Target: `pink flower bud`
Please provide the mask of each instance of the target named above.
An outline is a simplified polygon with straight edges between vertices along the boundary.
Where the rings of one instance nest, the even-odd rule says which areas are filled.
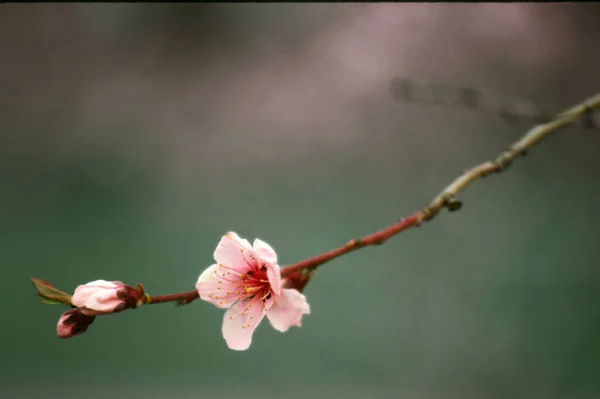
[[[95,317],[83,314],[80,309],[75,308],[67,311],[61,316],[57,325],[57,333],[58,337],[63,339],[70,338],[85,332],[90,324],[94,321]]]
[[[77,287],[71,299],[72,304],[80,309],[82,314],[93,316],[102,314],[115,313],[131,308],[135,308],[141,304],[141,300],[139,292],[135,289],[119,281],[111,282],[103,280],[97,280]]]

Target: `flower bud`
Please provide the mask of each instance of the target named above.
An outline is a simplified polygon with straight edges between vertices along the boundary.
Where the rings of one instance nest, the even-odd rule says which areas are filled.
[[[131,308],[135,308],[142,303],[141,295],[136,289],[119,281],[111,282],[103,280],[97,280],[77,287],[71,299],[71,304],[80,309],[82,314],[93,316],[102,314],[115,313]]]
[[[65,339],[78,335],[86,331],[89,325],[94,321],[95,317],[83,314],[80,309],[72,308],[67,311],[61,316],[57,325],[57,337]]]

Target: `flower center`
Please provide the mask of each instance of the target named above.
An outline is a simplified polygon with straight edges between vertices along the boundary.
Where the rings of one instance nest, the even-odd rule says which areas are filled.
[[[269,307],[273,293],[268,277],[266,263],[258,261],[252,253],[247,258],[241,249],[246,268],[235,268],[222,264],[218,264],[217,270],[214,271],[217,285],[216,290],[212,297],[218,300],[218,304],[222,306],[237,301],[249,298],[253,298],[248,306],[263,306],[265,310]],[[263,302],[259,305],[258,302]]]

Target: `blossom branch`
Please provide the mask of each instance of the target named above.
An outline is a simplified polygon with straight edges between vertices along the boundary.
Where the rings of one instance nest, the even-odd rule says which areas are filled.
[[[450,211],[456,211],[462,207],[462,203],[455,198],[457,194],[478,179],[493,173],[497,173],[505,170],[516,157],[525,155],[528,149],[544,138],[560,128],[570,124],[580,117],[590,113],[593,109],[600,108],[600,92],[592,97],[558,115],[549,122],[535,126],[530,130],[519,140],[514,143],[493,160],[482,163],[466,171],[458,177],[433,199],[429,206],[398,222],[377,232],[358,239],[351,240],[346,245],[314,257],[289,266],[282,269],[282,276],[291,276],[299,272],[308,271],[312,272],[319,266],[345,254],[366,246],[382,244],[390,238],[409,228],[418,226],[424,221],[428,221],[434,218],[444,206]]]
[[[525,155],[528,149],[553,132],[573,122],[581,116],[589,116],[593,109],[600,108],[600,92],[594,96],[556,116],[551,122],[537,125],[493,160],[479,164],[460,175],[435,197],[427,207],[375,233],[349,241],[346,245],[281,269],[278,264],[276,252],[266,243],[256,238],[253,245],[231,232],[223,236],[214,255],[216,262],[202,273],[196,284],[196,290],[168,295],[154,296],[147,294],[140,283],[135,288],[119,281],[97,280],[77,287],[73,295],[58,290],[47,281],[36,278],[30,278],[43,303],[71,306],[61,317],[57,325],[57,335],[61,338],[69,338],[85,332],[98,316],[117,313],[143,305],[174,302],[182,306],[200,298],[220,308],[227,308],[223,325],[223,335],[229,347],[235,350],[246,350],[252,341],[252,333],[262,318],[266,316],[275,329],[282,332],[293,326],[300,326],[303,315],[310,313],[310,308],[302,292],[319,266],[343,255],[367,246],[380,245],[401,232],[433,219],[444,207],[453,212],[463,207],[456,195],[478,179],[504,170],[519,156]]]

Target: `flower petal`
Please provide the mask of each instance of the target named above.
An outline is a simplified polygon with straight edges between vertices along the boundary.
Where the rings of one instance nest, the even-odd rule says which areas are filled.
[[[247,262],[249,258],[244,256],[248,256],[254,252],[248,241],[239,237],[235,232],[229,232],[224,236],[222,237],[214,253],[214,258],[217,263],[222,264],[240,271],[241,272],[247,271],[250,267]]]
[[[214,282],[215,280],[215,271],[217,270],[218,266],[217,264],[213,264],[203,271],[203,272],[199,277],[197,282],[197,286],[199,284],[210,284]]]
[[[267,263],[266,266],[267,270],[267,274],[271,288],[276,296],[281,294],[281,274],[279,265]]]
[[[72,304],[77,307],[84,306],[93,296],[97,295],[99,291],[116,289],[120,287],[119,282],[111,282],[104,280],[95,280],[97,281],[90,282],[84,285],[79,285],[76,289],[71,299]]]
[[[270,245],[263,241],[259,239],[255,239],[253,244],[253,248],[256,254],[263,260],[267,262],[277,264],[277,257],[276,253]]]
[[[260,259],[262,263],[267,269],[267,276],[272,289],[276,295],[279,295],[281,291],[281,274],[279,265],[277,263],[277,255],[271,246],[265,242],[259,239],[255,239],[253,247],[255,253]]]
[[[68,313],[66,313],[62,315],[61,316],[57,324],[57,336],[60,338],[69,338],[73,336],[72,332],[73,328],[73,325],[64,324],[66,323],[64,322],[72,315]]]
[[[214,264],[209,267],[200,275],[196,284],[196,289],[201,299],[218,306],[219,298],[215,298],[214,295],[217,290],[217,285],[218,285],[215,273],[217,272],[218,268],[218,264]]]
[[[302,315],[306,314],[310,314],[310,307],[306,300],[306,297],[295,289],[281,289],[281,295],[275,296],[273,305],[267,313],[267,317],[274,329],[283,332],[287,331],[292,326],[301,326]]]
[[[98,280],[77,287],[71,299],[71,303],[75,306],[87,310],[85,313],[91,315],[102,313],[111,313],[115,308],[124,302],[117,297],[117,290],[124,285],[120,282],[110,282],[103,280]]]
[[[110,289],[117,288],[125,284],[119,281],[110,282],[112,281],[101,280],[97,280],[88,283],[83,286],[88,287],[90,287],[106,289]]]
[[[240,351],[248,349],[252,341],[252,336],[254,331],[264,316],[266,311],[261,303],[249,298],[240,301],[226,311],[224,318],[222,329],[223,336],[230,349]]]

